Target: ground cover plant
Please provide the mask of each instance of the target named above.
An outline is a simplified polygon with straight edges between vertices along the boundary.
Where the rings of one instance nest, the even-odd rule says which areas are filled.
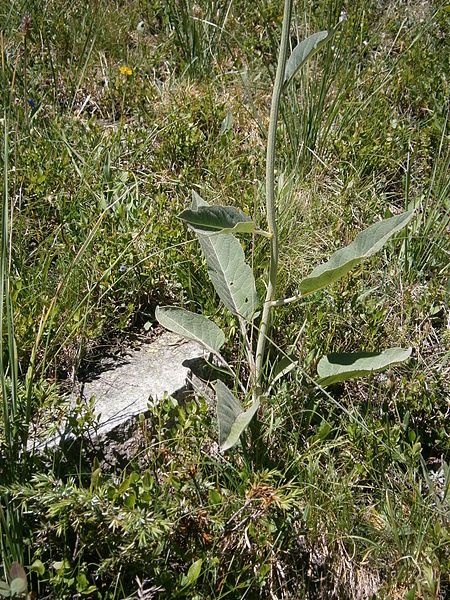
[[[283,28],[283,2],[72,2],[49,0],[43,3],[12,2],[0,8],[2,95],[2,190],[0,508],[1,560],[0,593],[3,597],[170,598],[445,598],[449,591],[448,466],[448,280],[449,276],[448,11],[444,3],[293,2],[291,26]],[[215,404],[199,394],[181,404],[170,398],[151,408],[136,430],[136,454],[127,465],[108,466],[94,458],[88,440],[89,406],[78,402],[69,420],[83,442],[76,459],[60,452],[46,455],[29,450],[30,427],[50,413],[53,417],[68,410],[61,393],[106,352],[116,352],[133,331],[155,331],[157,306],[169,305],[165,315],[194,314],[214,325],[225,366],[219,389],[219,432]],[[235,304],[228,306],[206,253],[206,269],[199,259],[196,240],[177,218],[179,213],[198,233],[203,248],[227,243],[245,267],[245,282],[261,300],[246,314]],[[388,348],[412,348],[410,361],[358,380],[330,372],[321,357],[360,350],[366,354]],[[365,262],[348,269],[325,290],[319,290],[312,266],[329,275],[329,259],[335,261],[384,222],[386,246]],[[281,37],[287,49],[283,61],[308,38],[314,51],[287,83],[269,120],[272,92],[285,70],[277,60]],[[205,237],[205,215],[232,221],[206,224],[223,232]],[[220,420],[220,400],[233,418]]]

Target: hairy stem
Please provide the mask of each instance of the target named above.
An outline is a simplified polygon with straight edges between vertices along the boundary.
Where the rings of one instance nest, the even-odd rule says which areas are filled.
[[[278,236],[276,220],[275,193],[275,158],[276,134],[280,100],[283,86],[287,56],[292,8],[293,0],[285,0],[281,38],[276,75],[273,89],[267,145],[266,162],[266,210],[269,234],[271,234],[270,243],[270,254],[269,277],[264,305],[261,320],[256,353],[256,386],[255,395],[259,396],[260,390],[266,341],[269,332],[272,303],[275,299],[278,265]]]

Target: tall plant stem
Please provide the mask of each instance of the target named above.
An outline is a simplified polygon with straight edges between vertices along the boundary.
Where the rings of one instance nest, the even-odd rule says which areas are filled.
[[[256,389],[254,395],[259,396],[260,390],[266,342],[270,327],[271,305],[275,298],[277,278],[279,249],[278,248],[278,236],[276,220],[275,193],[275,161],[276,135],[280,100],[283,87],[287,57],[293,0],[285,0],[282,29],[277,68],[272,97],[266,156],[266,211],[268,226],[268,230],[271,235],[269,276],[264,306],[261,320],[256,353]]]
[[[11,408],[8,403],[9,395],[6,382],[6,365],[4,364],[3,327],[7,320],[5,313],[5,295],[8,285],[7,271],[8,267],[8,220],[9,218],[8,209],[8,134],[6,112],[4,113],[4,133],[3,160],[4,187],[3,194],[1,225],[1,243],[0,266],[0,373],[2,396],[2,413],[6,451],[8,460],[13,458],[13,452],[12,450],[14,437],[12,432],[11,413]]]

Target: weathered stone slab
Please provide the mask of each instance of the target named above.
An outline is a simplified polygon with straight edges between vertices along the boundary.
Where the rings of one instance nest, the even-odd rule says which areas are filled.
[[[98,434],[104,434],[130,419],[148,410],[149,401],[158,401],[165,394],[174,396],[186,388],[189,369],[185,362],[203,356],[203,347],[192,341],[187,341],[174,334],[166,332],[149,344],[145,344],[128,352],[119,365],[102,373],[98,377],[82,384],[81,392],[85,399],[95,398],[95,413],[99,415]]]
[[[148,413],[149,403],[157,402],[165,395],[179,397],[192,388],[191,373],[190,367],[206,356],[203,347],[195,342],[183,339],[173,333],[165,332],[152,341],[130,349],[115,361],[109,361],[108,366],[97,375],[81,382],[78,390],[72,394],[70,404],[74,405],[77,398],[81,398],[89,407],[89,401],[93,398],[93,409],[95,425],[89,435],[92,440],[107,444],[107,438],[124,441],[133,435],[138,415]],[[54,429],[59,433],[49,436],[45,434],[45,429],[39,433],[39,426],[30,435],[29,447],[39,450],[69,443],[77,438],[76,433],[72,432],[66,418],[61,422],[54,422]]]

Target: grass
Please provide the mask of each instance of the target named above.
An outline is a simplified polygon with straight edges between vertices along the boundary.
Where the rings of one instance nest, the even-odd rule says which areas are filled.
[[[326,292],[276,312],[272,343],[300,361],[301,367],[277,383],[262,419],[263,454],[240,448],[224,456],[217,454],[214,409],[201,395],[179,404],[169,398],[151,410],[147,421],[136,424],[136,453],[114,469],[98,461],[84,436],[90,408],[80,405],[70,418],[84,442],[78,455],[26,453],[29,424],[39,415],[67,410],[60,392],[84,370],[94,368],[100,354],[154,319],[154,307],[163,300],[202,310],[233,335],[232,323],[216,309],[209,280],[191,239],[176,218],[194,188],[211,201],[234,204],[259,217],[263,188],[265,132],[282,14],[282,2],[167,2],[89,3],[58,0],[27,4],[32,23],[24,28],[25,5],[17,0],[0,8],[3,144],[1,297],[0,546],[4,581],[14,560],[25,567],[29,588],[40,598],[349,598],[445,599],[449,592],[448,451],[449,369],[448,256],[448,12],[442,3],[357,2],[296,3],[291,42],[336,23],[344,7],[348,18],[330,47],[315,57],[282,105],[277,158],[279,200],[282,205],[280,295],[293,296],[301,276],[370,223],[413,205],[420,214],[403,237],[372,262]],[[311,384],[318,358],[326,352],[359,348],[370,350],[390,345],[414,346],[414,357],[409,364],[355,383],[338,384],[327,395]],[[265,248],[258,245],[246,249],[262,274]]]

